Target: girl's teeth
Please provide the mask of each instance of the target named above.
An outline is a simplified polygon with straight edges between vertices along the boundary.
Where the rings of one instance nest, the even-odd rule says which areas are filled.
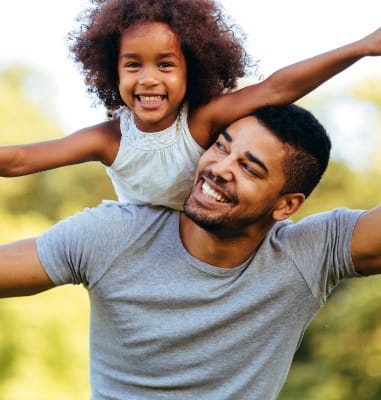
[[[145,102],[156,102],[161,100],[161,96],[140,96],[141,100]]]

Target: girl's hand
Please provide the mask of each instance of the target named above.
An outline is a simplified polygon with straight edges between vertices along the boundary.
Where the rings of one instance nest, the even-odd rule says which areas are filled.
[[[364,56],[380,56],[381,54],[381,28],[378,28],[377,30],[366,36],[358,41],[358,43],[364,50]]]

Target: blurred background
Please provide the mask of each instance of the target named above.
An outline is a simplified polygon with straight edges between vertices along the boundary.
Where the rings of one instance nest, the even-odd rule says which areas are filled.
[[[74,65],[68,59],[64,36],[74,27],[76,14],[86,5],[87,1],[22,0],[15,2],[0,0],[2,11],[0,17],[0,145],[23,143],[55,138],[85,126],[102,121],[105,117],[105,109],[94,106]],[[84,399],[89,398],[88,367],[88,325],[89,313],[86,291],[79,287],[64,287],[29,298],[8,299],[0,301],[0,400],[51,400]],[[347,282],[341,285],[311,325],[295,358],[289,377],[279,399],[284,400],[379,400],[381,396],[381,295],[381,278],[365,278]],[[311,213],[336,207],[369,208],[379,204],[381,197],[380,173],[381,167],[381,58],[365,58],[298,102],[315,113],[326,127],[333,141],[333,159],[320,187],[313,194],[295,220]],[[380,22],[377,2],[370,0],[341,2],[337,1],[305,2],[301,0],[256,2],[225,0],[223,4],[227,11],[248,34],[246,47],[259,67],[242,84],[265,78],[278,68],[357,39],[375,30]],[[0,243],[36,235],[57,221],[84,208],[98,204],[103,199],[116,197],[102,166],[94,162],[19,178],[0,178]]]

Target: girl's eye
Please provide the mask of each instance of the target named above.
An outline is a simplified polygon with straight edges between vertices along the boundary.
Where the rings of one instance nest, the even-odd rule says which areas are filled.
[[[129,62],[125,64],[126,69],[127,68],[134,69],[139,68],[140,64],[139,66],[139,63],[135,62]]]
[[[159,66],[161,67],[159,68],[169,68],[173,66],[173,64],[168,62],[161,62]]]

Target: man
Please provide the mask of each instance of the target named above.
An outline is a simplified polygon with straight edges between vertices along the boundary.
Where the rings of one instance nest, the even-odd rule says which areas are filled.
[[[309,217],[295,224],[288,220],[318,183],[328,163],[330,142],[323,127],[309,112],[293,105],[281,107],[266,107],[230,125],[200,160],[192,192],[186,202],[183,213],[160,208],[106,204],[85,211],[58,224],[39,237],[3,246],[0,250],[0,295],[7,296],[31,294],[67,283],[82,284],[88,289],[91,305],[91,369],[92,399],[209,399],[247,399],[262,400],[275,399],[284,382],[294,354],[308,325],[334,287],[345,278],[381,272],[381,207],[368,212],[339,210]]]

